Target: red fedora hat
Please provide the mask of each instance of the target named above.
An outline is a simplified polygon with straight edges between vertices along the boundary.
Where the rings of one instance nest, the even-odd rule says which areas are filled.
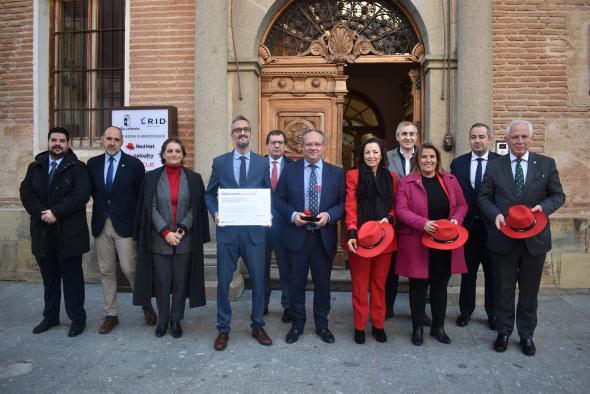
[[[446,219],[436,220],[437,228],[433,234],[425,233],[422,238],[422,242],[427,248],[446,250],[450,250],[458,248],[464,245],[468,238],[468,231],[463,226],[453,223]]]
[[[510,238],[519,239],[525,239],[539,234],[546,226],[548,222],[547,216],[541,211],[532,212],[531,208],[524,205],[516,205],[509,208],[508,215],[506,219],[506,225],[500,225],[500,231]]]
[[[387,222],[381,223],[378,221],[367,221],[359,228],[357,236],[357,247],[356,254],[362,257],[369,258],[377,256],[387,249],[392,243],[394,236],[394,230],[392,225]]]

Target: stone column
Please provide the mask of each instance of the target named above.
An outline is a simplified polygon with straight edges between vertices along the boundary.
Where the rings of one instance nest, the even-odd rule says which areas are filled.
[[[227,32],[228,20],[227,0],[198,0],[196,4],[195,37],[195,97],[194,101],[195,115],[194,145],[195,149],[195,170],[201,174],[206,186],[210,176],[212,159],[218,155],[229,150],[229,126],[228,108],[229,102],[227,78],[228,45]],[[205,245],[205,277],[207,298],[215,299],[217,281],[216,270],[216,246],[213,241]],[[230,299],[235,300],[242,293],[244,286],[242,275],[236,270],[230,289]],[[210,230],[213,240],[215,237],[215,226],[210,218]]]
[[[458,0],[457,55],[458,62],[457,71],[457,92],[455,150],[456,156],[470,150],[468,137],[469,127],[476,122],[483,122],[492,127],[493,106],[492,47],[492,0]]]

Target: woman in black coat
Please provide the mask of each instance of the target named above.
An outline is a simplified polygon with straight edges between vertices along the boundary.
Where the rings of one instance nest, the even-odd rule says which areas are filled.
[[[138,252],[133,301],[135,305],[147,305],[155,292],[159,315],[159,321],[154,334],[158,337],[165,335],[170,320],[172,337],[179,338],[183,333],[179,322],[184,316],[185,301],[187,296],[191,308],[205,305],[204,267],[203,244],[210,240],[208,218],[204,197],[204,184],[200,175],[182,166],[187,151],[179,139],[171,137],[164,142],[160,155],[164,166],[146,173],[140,193],[136,218],[134,237],[138,242]]]

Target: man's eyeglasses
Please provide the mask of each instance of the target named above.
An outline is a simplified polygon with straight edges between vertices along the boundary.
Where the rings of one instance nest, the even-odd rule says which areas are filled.
[[[241,128],[236,128],[232,129],[232,133],[237,134],[239,134],[243,132],[248,133],[252,132],[250,127],[243,127]]]
[[[324,145],[323,143],[319,143],[315,142],[316,143],[303,143],[304,147],[313,148],[311,147],[316,147],[316,148],[320,147]]]
[[[286,143],[283,141],[270,141],[269,144],[272,145],[282,145]]]

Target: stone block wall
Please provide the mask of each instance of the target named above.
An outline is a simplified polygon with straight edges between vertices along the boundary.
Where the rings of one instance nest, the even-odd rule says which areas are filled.
[[[194,164],[194,65],[195,43],[195,0],[130,0],[130,62],[129,66],[130,84],[129,105],[135,106],[152,105],[170,105],[178,108],[178,135],[187,148],[187,159],[185,164],[191,169]]]

